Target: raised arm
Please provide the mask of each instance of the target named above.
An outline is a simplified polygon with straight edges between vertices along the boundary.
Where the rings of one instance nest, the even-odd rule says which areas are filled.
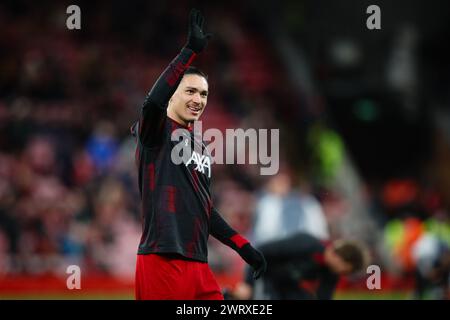
[[[198,10],[192,8],[189,18],[189,25],[187,43],[160,76],[147,95],[142,106],[141,115],[138,124],[134,129],[139,135],[141,142],[145,145],[151,147],[156,145],[161,141],[163,129],[163,125],[166,118],[166,112],[168,101],[176,90],[185,70],[190,66],[196,55],[203,51],[207,44],[210,34],[204,34],[203,30],[204,18]]]

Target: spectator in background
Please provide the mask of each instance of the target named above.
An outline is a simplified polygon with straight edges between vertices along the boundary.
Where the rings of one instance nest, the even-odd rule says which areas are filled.
[[[119,146],[118,142],[114,136],[114,127],[111,123],[107,122],[102,122],[98,124],[98,125],[93,134],[90,138],[87,143],[87,150],[98,172],[102,173],[111,168],[116,158]]]
[[[265,191],[257,203],[253,238],[256,244],[262,244],[272,240],[283,238],[300,231],[310,234],[320,239],[324,240],[329,238],[329,233],[326,219],[322,210],[320,203],[311,195],[292,188],[292,175],[285,170],[279,172],[279,174],[270,178]]]

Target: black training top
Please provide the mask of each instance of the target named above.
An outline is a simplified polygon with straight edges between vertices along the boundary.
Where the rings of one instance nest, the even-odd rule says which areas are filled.
[[[235,232],[222,218],[212,204],[210,184],[212,174],[210,157],[203,142],[197,134],[168,118],[166,112],[167,104],[177,87],[185,71],[197,55],[191,50],[185,47],[161,75],[147,96],[143,105],[140,119],[131,129],[137,140],[136,155],[136,162],[139,172],[139,186],[142,204],[143,231],[137,254],[162,253],[175,253],[187,258],[207,262],[207,242],[209,233],[234,249],[241,247],[246,241]],[[172,133],[179,128],[177,139],[172,139]],[[172,158],[173,154],[181,155],[181,158]]]

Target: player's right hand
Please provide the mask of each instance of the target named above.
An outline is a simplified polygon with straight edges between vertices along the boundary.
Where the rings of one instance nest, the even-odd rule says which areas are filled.
[[[204,22],[204,18],[198,9],[191,9],[189,19],[188,39],[187,40],[186,47],[192,50],[197,53],[199,53],[203,51],[207,45],[208,41],[213,35],[210,33],[205,33],[203,30]]]

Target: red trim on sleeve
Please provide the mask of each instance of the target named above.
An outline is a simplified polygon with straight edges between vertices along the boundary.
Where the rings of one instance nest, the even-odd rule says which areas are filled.
[[[186,63],[184,65],[182,61],[178,61],[176,65],[174,67],[171,73],[168,74],[166,79],[168,84],[172,87],[176,84],[179,79],[181,75],[190,65],[195,58],[197,53],[193,52]]]
[[[243,247],[246,244],[250,242],[239,234],[235,234],[235,235],[230,238],[230,239],[239,249]]]
[[[194,51],[193,53],[186,64],[185,63],[185,67],[189,67],[196,56],[197,55]]]

